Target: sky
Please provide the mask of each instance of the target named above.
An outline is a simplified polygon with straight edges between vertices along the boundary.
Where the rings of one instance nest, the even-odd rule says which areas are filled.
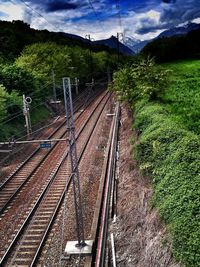
[[[123,33],[124,37],[130,37],[142,40],[150,39],[155,37],[163,31],[170,28],[184,25],[190,22],[200,23],[200,0],[31,0],[0,0],[0,20],[5,20],[9,21],[16,20],[22,20],[28,23],[32,28],[39,29],[46,29],[50,31],[60,31],[79,35],[85,38],[89,33],[94,40],[109,38],[112,35],[117,35],[117,33]]]

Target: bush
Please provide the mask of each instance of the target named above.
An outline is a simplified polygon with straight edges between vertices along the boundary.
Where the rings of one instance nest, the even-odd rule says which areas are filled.
[[[147,58],[132,64],[131,68],[127,66],[122,68],[117,72],[115,73],[113,79],[114,83],[113,90],[115,90],[122,101],[127,101],[132,104],[139,100],[144,99],[153,100],[158,99],[160,94],[164,89],[167,83],[167,79],[169,71],[161,68],[155,65],[154,60],[150,58]]]

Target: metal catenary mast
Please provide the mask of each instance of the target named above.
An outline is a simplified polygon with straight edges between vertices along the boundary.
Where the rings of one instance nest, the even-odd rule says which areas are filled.
[[[71,172],[73,184],[74,199],[75,207],[76,219],[77,235],[78,243],[75,245],[78,247],[83,247],[86,245],[85,240],[84,233],[83,212],[81,199],[80,188],[79,172],[78,167],[78,162],[76,145],[75,132],[75,125],[74,118],[72,101],[71,88],[70,78],[63,78],[63,86],[65,103],[66,117],[66,121],[68,133],[69,149],[71,164]]]

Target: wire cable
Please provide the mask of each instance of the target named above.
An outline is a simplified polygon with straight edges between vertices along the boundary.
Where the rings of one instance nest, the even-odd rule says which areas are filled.
[[[105,31],[105,30],[99,17],[95,9],[91,0],[88,0],[89,5],[91,9],[92,9],[95,16],[97,20],[98,21],[101,28],[104,33]]]
[[[25,5],[39,16],[42,18],[50,25],[57,31],[59,29],[57,28],[50,22],[42,15],[28,4],[27,5],[26,1],[22,0],[18,0],[20,1]]]
[[[116,8],[118,11],[117,15],[118,14],[119,23],[120,31],[123,32],[122,29],[122,21],[120,7],[120,0],[115,0],[116,2]]]

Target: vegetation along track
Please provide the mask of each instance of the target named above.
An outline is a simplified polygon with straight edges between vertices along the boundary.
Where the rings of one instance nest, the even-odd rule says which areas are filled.
[[[45,160],[48,160],[48,157],[53,154],[58,145],[58,141],[54,146],[53,149],[47,151],[44,149],[40,149],[40,147],[39,147],[16,169],[0,186],[0,213],[1,215],[5,209],[6,211],[6,209],[11,201],[18,193],[29,180],[31,177],[41,165]],[[62,138],[67,135],[66,134],[66,121],[63,119],[61,123],[51,134],[48,138],[48,139],[53,138]],[[77,121],[82,115],[82,113],[78,113],[76,116]],[[77,110],[81,108],[83,106],[78,105],[76,109]],[[93,100],[91,98],[88,104],[88,106],[91,101]]]
[[[63,169],[61,167],[66,159],[67,155],[66,148],[64,154],[58,162],[57,160],[56,167],[46,176],[48,176],[42,184],[37,180],[27,184],[27,188],[23,190],[15,200],[14,206],[9,209],[7,213],[3,215],[0,222],[1,228],[2,239],[1,250],[1,255],[2,257],[0,263],[3,264],[15,244],[16,241],[19,240],[21,234],[33,215],[40,202],[43,198],[46,192],[50,192],[51,199],[49,204],[43,204],[49,209],[46,213],[42,209],[42,216],[34,217],[31,221],[36,222],[35,225],[42,226],[46,228],[45,220],[49,221],[50,216],[50,210],[53,204],[51,202],[55,198],[59,198],[64,189],[64,182],[66,182],[66,178],[67,172],[62,176]],[[77,135],[77,139],[78,151],[80,153],[81,148],[86,142],[85,140],[88,135],[92,133],[96,118],[103,111],[102,104],[103,108],[109,97],[108,93],[104,93],[102,97],[102,95],[94,102],[97,103],[93,107],[87,119],[84,117],[85,123],[79,131]],[[26,243],[28,239],[31,244],[28,246],[32,251],[36,241],[42,239],[38,236],[44,231],[36,229],[32,233],[30,229],[30,234],[24,242]],[[16,219],[19,223],[14,222],[13,231],[9,232],[14,232],[9,241],[7,235],[4,239],[2,233],[7,231],[9,228],[5,221],[9,218],[9,213],[11,217],[10,222]],[[21,204],[19,201],[21,197],[23,200],[23,214],[18,214],[13,215],[13,211],[17,210],[17,208]],[[49,188],[50,184],[53,187],[56,182],[62,183],[55,186],[55,190],[58,192],[51,193]],[[25,256],[30,256],[29,252],[25,253],[22,252],[21,260]],[[49,168],[50,163],[48,160],[46,168]],[[56,179],[60,175],[65,178]],[[48,203],[48,197],[44,197],[46,198]],[[21,218],[21,222],[19,222],[19,218]],[[42,175],[46,174],[44,171]],[[35,236],[35,243],[33,240]],[[21,259],[18,256],[17,259]],[[26,260],[24,258],[23,262]],[[29,215],[27,218],[27,214]]]

